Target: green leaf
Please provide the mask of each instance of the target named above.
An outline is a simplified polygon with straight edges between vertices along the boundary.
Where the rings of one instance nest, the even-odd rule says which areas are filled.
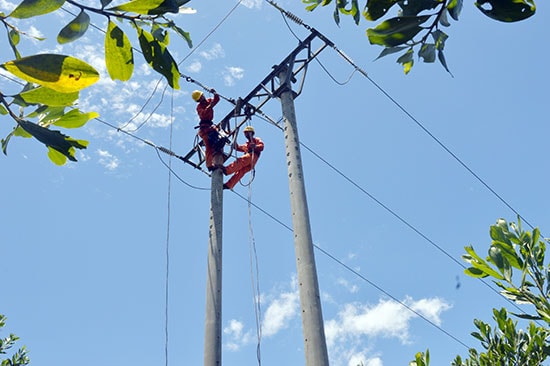
[[[414,63],[413,56],[413,49],[411,48],[407,51],[397,59],[397,62],[403,65],[405,75],[409,73]]]
[[[99,114],[95,112],[82,113],[77,109],[73,109],[61,117],[56,121],[51,124],[59,127],[68,128],[77,128],[81,127],[86,124],[90,120],[99,117]]]
[[[79,92],[65,93],[61,93],[49,88],[41,86],[21,93],[19,95],[26,103],[31,104],[42,104],[50,106],[72,106],[79,96]]]
[[[506,258],[497,246],[492,246],[489,250],[489,257],[492,263],[494,263],[506,281],[511,282],[512,273],[510,264]]]
[[[46,14],[54,11],[60,8],[65,2],[65,0],[23,0],[13,11],[9,16],[15,18],[23,19]]]
[[[165,45],[161,43],[157,40],[148,32],[139,27],[138,28],[138,35],[141,48],[145,59],[153,69],[165,77],[170,85],[173,89],[179,89],[179,82],[180,74],[176,63],[167,49]]]
[[[427,10],[433,9],[441,3],[440,1],[436,0],[417,0],[413,1],[401,1],[398,3],[402,9],[402,16],[417,16],[421,12]]]
[[[171,22],[167,25],[173,30],[184,39],[185,39],[187,43],[189,48],[193,48],[193,44],[189,32],[186,32],[175,24],[174,22]]]
[[[13,134],[13,136],[25,138],[32,138],[32,135],[27,132],[22,128],[18,125],[17,125],[12,132]]]
[[[421,59],[422,58],[425,63],[432,63],[435,61],[436,57],[436,48],[435,44],[423,44],[420,49],[418,55]]]
[[[48,147],[48,154],[47,154],[50,160],[55,164],[59,166],[66,164],[67,160],[67,156],[49,146]]]
[[[88,141],[76,140],[57,131],[50,130],[31,122],[21,120],[17,122],[23,129],[45,145],[50,148],[53,149],[62,154],[72,161],[77,161],[75,157],[75,148],[84,149],[88,146]]]
[[[5,155],[7,155],[7,147],[10,140],[13,135],[14,135],[12,130],[12,132],[6,136],[6,138],[0,140],[1,147],[4,154]]]
[[[449,27],[451,25],[449,21],[447,16],[448,12],[447,9],[443,9],[440,16],[439,21],[440,24],[445,27]]]
[[[499,241],[507,244],[511,246],[512,242],[509,237],[513,235],[508,231],[508,228],[506,222],[503,223],[499,221],[496,225],[491,225],[490,230],[490,235],[491,239]]]
[[[154,23],[151,29],[151,33],[156,40],[167,46],[169,45],[169,33],[157,23]]]
[[[444,50],[438,50],[438,59],[447,72],[453,76],[448,67],[447,64],[443,51]]]
[[[480,0],[474,3],[478,9],[487,16],[493,19],[504,22],[515,22],[523,20],[532,16],[536,10],[536,6],[532,1],[526,0]]]
[[[467,275],[471,277],[478,278],[483,278],[488,277],[488,274],[483,271],[482,271],[479,269],[474,267],[470,267],[466,269],[465,268],[464,273]]]
[[[366,11],[362,14],[367,20],[372,21],[377,20],[386,14],[392,6],[396,4],[398,0],[368,0],[366,6]]]
[[[130,41],[123,31],[113,22],[109,21],[107,31],[105,37],[105,48],[106,68],[112,80],[117,80],[126,81],[130,79],[133,73],[134,67],[134,63],[133,50]]]
[[[510,264],[513,267],[521,270],[523,267],[523,261],[517,254],[512,246],[506,243],[499,241],[493,241],[492,244],[493,246],[498,247],[502,254]]]
[[[340,19],[339,14],[340,14],[338,10],[338,2],[336,2],[335,7],[333,14],[333,18],[336,24],[339,25],[340,23]]]
[[[397,17],[389,19],[381,23],[376,27],[367,29],[367,35],[371,44],[376,44],[388,47],[393,47],[405,43],[411,39],[423,29],[419,26],[428,20],[431,16],[419,16],[417,17]]]
[[[471,259],[467,261],[470,262],[474,259],[479,262],[484,262],[484,260],[478,255],[477,254],[472,246],[466,246],[465,249],[471,258]],[[463,257],[465,257],[464,255]]]
[[[13,61],[8,61],[0,66],[21,79],[44,86],[48,87],[62,93],[69,93],[81,90],[95,83],[99,78],[99,73],[91,66],[85,62],[74,57],[56,54],[40,54],[21,58]]]
[[[437,50],[443,50],[445,45],[445,41],[447,40],[448,36],[447,34],[439,30],[436,30],[431,33],[431,35],[434,40],[435,45]]]
[[[53,106],[41,105],[34,111],[30,113],[25,117],[30,118],[36,118],[36,117],[40,118],[41,124],[46,124],[51,121],[59,119],[63,115],[65,114],[65,107],[61,106]]]
[[[462,10],[463,4],[463,0],[452,0],[447,7],[447,9],[452,18],[457,21]]]
[[[342,13],[346,15],[351,15],[353,18],[356,24],[359,24],[361,14],[359,10],[358,0],[351,0],[351,6],[350,10],[345,8],[347,1],[338,1],[337,4],[338,10]]]
[[[151,15],[156,15],[163,14],[168,12],[177,13],[179,12],[179,8],[178,3],[174,0],[134,0],[129,2],[113,7],[107,10],[126,12],[130,12],[138,14]]]
[[[489,275],[497,279],[502,280],[504,276],[502,276],[488,265],[486,261],[477,255],[474,250],[471,246],[464,247],[469,255],[462,255],[464,260],[471,264],[473,268],[469,268],[465,270],[465,273],[471,276],[476,277],[485,277]]]
[[[21,58],[21,56],[19,52],[16,47],[19,43],[20,39],[20,35],[19,32],[13,29],[9,29],[11,30],[8,33],[8,40],[16,58],[17,59]]]
[[[104,8],[112,2],[114,0],[101,0],[102,9]]]
[[[63,44],[71,42],[83,36],[89,27],[90,19],[89,15],[83,9],[75,18],[60,31],[57,37],[58,43]]]
[[[7,115],[8,113],[7,109],[2,105],[0,105],[0,115]]]
[[[384,48],[377,58],[374,60],[381,58],[390,54],[396,53],[407,48],[410,48],[407,46],[398,46],[394,47]]]

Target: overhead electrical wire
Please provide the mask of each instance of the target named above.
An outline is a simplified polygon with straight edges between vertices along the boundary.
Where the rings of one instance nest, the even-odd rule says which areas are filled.
[[[402,105],[383,88],[370,77],[367,72],[354,63],[355,62],[341,50],[337,48],[335,44],[331,44],[330,46],[357,71],[361,74],[368,80],[401,111],[419,127],[445,151],[453,158],[475,178],[499,200],[531,228],[534,229],[534,226],[524,217],[506,200],[499,194],[483,179],[476,173],[461,159],[453,152],[438,138],[415,117]],[[299,17],[285,10],[271,0],[266,0],[266,2],[273,6],[285,16],[293,21],[297,24],[302,26],[308,30],[312,30],[312,27],[303,22]],[[288,29],[290,29],[290,27],[287,22]]]
[[[422,238],[439,251],[461,267],[463,269],[467,268],[464,264],[455,258],[442,247],[433,240],[431,239],[419,229],[410,223],[395,211],[378,199],[364,188],[319,154],[302,142],[299,142],[301,146],[343,178],[372,200],[406,226]],[[478,279],[493,292],[503,298],[519,311],[523,311],[518,305],[511,300],[505,297],[482,278]],[[282,223],[278,220],[275,220],[279,223]]]
[[[242,2],[244,0],[238,0],[232,8],[228,12],[196,46],[182,59],[178,62],[178,66],[182,64],[186,60],[210,38],[228,18],[229,18]],[[161,76],[157,82],[153,90],[141,107],[139,111],[133,115],[130,119],[119,127],[120,130],[124,129],[142,113],[145,108],[151,101],[163,79]],[[162,103],[165,91],[169,87],[165,84],[161,99],[149,114],[136,128],[128,131],[135,132],[144,126],[151,118],[153,114],[159,107]],[[103,33],[107,33],[103,29],[90,22],[90,24],[93,28]],[[76,14],[63,7],[61,9],[71,15],[76,16]],[[137,53],[142,53],[142,51],[136,48],[132,47]],[[187,77],[183,74],[179,75],[183,77]]]
[[[339,54],[355,68],[350,79],[357,70],[362,74],[425,132],[466,169],[509,208],[520,217],[526,223],[532,227],[532,225],[524,218],[494,190],[486,183],[457,156],[449,149],[434,135],[426,128],[388,93],[363,71],[351,61],[352,60],[336,48]],[[171,187],[170,178],[172,174],[181,182],[194,189],[205,190],[211,190],[208,188],[203,188],[194,186],[189,184],[179,177],[173,170],[171,166],[171,158],[167,165],[161,157],[159,151],[164,151],[149,141],[141,138],[98,118],[95,118],[100,122],[141,141],[146,144],[155,148],[159,158],[169,171],[168,202],[167,213],[168,211],[168,226],[166,251],[167,255],[166,279],[168,279],[169,271],[168,261],[169,259],[169,249],[168,245],[169,239],[170,195],[170,191]],[[300,144],[314,155],[363,192],[414,231],[441,251],[455,262],[464,267],[464,265],[455,259],[447,252],[394,212],[349,178],[304,144]],[[415,311],[375,284],[320,247],[314,244],[314,247],[322,253],[360,278],[405,307],[468,349],[467,345],[431,321]],[[265,214],[279,224],[291,231],[291,228],[252,202],[234,191],[231,191]],[[220,22],[208,36],[181,61],[180,64],[187,58],[224,22],[243,0],[240,0],[231,10],[229,14]],[[167,346],[168,341],[167,324],[166,326],[166,358],[168,353]],[[321,66],[334,81],[342,85],[333,78],[325,67],[319,62]],[[168,302],[168,288],[166,286],[166,303]],[[289,13],[282,13],[293,20]],[[170,137],[170,148],[171,150],[172,137]],[[138,127],[139,130],[147,120]],[[274,4],[272,1],[266,0],[270,4]]]
[[[321,248],[317,244],[312,245],[323,254],[343,267],[362,280],[371,285],[424,320],[460,344],[468,348],[466,344],[453,335],[436,324],[401,301],[378,285],[371,281],[348,266],[327,251]],[[165,162],[160,155],[159,149],[154,146],[151,142],[141,138],[126,131],[121,131],[124,133],[143,142],[155,148],[159,159],[172,174],[182,183],[193,189],[202,190],[210,190],[210,188],[204,188],[193,186],[186,182],[173,171],[170,165]],[[236,195],[247,202],[249,205],[254,207],[274,221],[292,232],[293,230],[290,226],[281,221],[258,205],[251,201],[251,199],[243,196],[234,190],[230,190]],[[407,223],[404,219],[400,218],[408,226],[423,237],[428,238],[412,225]],[[318,153],[313,154],[327,164],[340,174],[344,174],[331,165],[324,159],[322,159]],[[359,188],[372,198],[373,196],[369,194],[357,184],[347,177],[345,178]],[[97,120],[113,128],[117,129],[115,126],[99,119]],[[308,151],[313,152],[313,150],[302,144]],[[258,345],[258,359],[260,363],[261,361]],[[376,198],[374,202],[379,202]],[[434,242],[428,239],[432,244]],[[388,207],[384,205],[383,207]]]
[[[529,226],[534,230],[534,226],[527,220],[487,183],[477,174],[461,159],[454,153],[439,139],[432,133],[416,118],[404,107],[383,88],[377,83],[348,56],[344,52],[337,48],[335,44],[331,42],[331,47],[343,58],[366,78],[415,123],[419,127],[450,155],[485,187],[499,200]],[[387,206],[373,196],[331,164],[305,145],[301,143],[311,153],[330,167],[336,172],[390,213],[404,224],[423,238],[453,261],[465,269],[465,265],[456,259],[441,247]],[[312,27],[306,24],[297,16],[281,8],[273,0],[265,0],[270,4],[280,11],[283,17],[287,17],[296,23],[311,31]],[[481,282],[493,291],[503,297],[498,290],[489,285],[484,279],[480,278]],[[512,306],[521,311],[520,307],[510,299],[505,298]],[[290,32],[297,37],[286,20],[284,20]],[[324,66],[322,67],[334,81],[334,79],[328,72]]]
[[[361,191],[394,216],[400,221],[443,253],[460,266],[464,268],[466,267],[453,257],[440,246],[403,218],[394,211],[377,199],[371,194],[325,159],[320,155],[303,143],[300,143],[303,147]],[[343,267],[359,278],[371,285],[420,317],[467,348],[466,344],[439,326],[417,312],[382,288],[345,264],[327,251],[314,244],[314,247],[324,255]],[[154,147],[159,159],[172,174],[182,183],[193,189],[202,190],[210,190],[210,188],[203,188],[191,185],[181,178],[172,169],[170,165],[165,162],[160,155],[161,150],[149,141],[123,130],[120,131],[149,145]],[[232,192],[266,215],[274,221],[291,231],[294,231],[291,227],[281,221],[256,204],[252,202],[250,198],[247,199],[232,189]],[[482,279],[479,280],[494,292],[500,296],[501,294]],[[113,128],[118,129],[113,125],[99,119],[97,120]],[[522,309],[508,299],[511,305],[520,310]],[[258,347],[258,359],[261,360],[259,356],[259,344]]]
[[[331,254],[314,243],[313,247],[332,260],[365,282],[369,284],[390,298],[397,303],[401,305],[452,339],[466,348],[467,349],[471,348],[465,343],[449,332],[403,302],[384,289],[383,288],[359,273]],[[281,221],[258,205],[250,201],[245,197],[233,190],[232,191],[235,195],[244,200],[277,223],[291,232],[294,230],[288,225]]]

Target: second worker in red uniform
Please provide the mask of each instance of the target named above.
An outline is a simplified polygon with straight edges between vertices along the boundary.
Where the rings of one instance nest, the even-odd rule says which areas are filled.
[[[254,136],[255,132],[253,126],[246,126],[243,132],[248,141],[244,144],[240,145],[235,145],[235,150],[246,153],[222,169],[225,175],[234,174],[223,186],[224,189],[232,189],[241,179],[245,174],[254,168],[259,157],[264,148],[264,142],[259,138]]]

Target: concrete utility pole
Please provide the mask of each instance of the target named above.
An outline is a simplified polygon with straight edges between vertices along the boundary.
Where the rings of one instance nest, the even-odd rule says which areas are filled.
[[[306,366],[329,366],[317,276],[305,189],[294,105],[294,98],[300,94],[308,64],[325,48],[334,44],[312,27],[308,36],[248,94],[236,103],[236,108],[226,115],[219,124],[223,130],[227,128],[230,119],[238,117],[245,118],[237,126],[242,126],[250,117],[249,113],[262,115],[265,119],[284,130],[287,159],[296,256],[306,362]],[[206,309],[204,359],[204,366],[221,366],[222,310],[222,230],[223,208],[223,174],[219,168],[212,172],[211,210],[206,299]],[[282,104],[284,127],[264,114],[260,108],[273,98],[279,98]],[[178,158],[194,167],[199,169],[205,160],[200,141],[187,155]],[[297,92],[292,90],[292,83],[296,82],[298,74],[304,75]],[[214,164],[222,164],[223,156],[214,157]],[[314,52],[311,47],[314,41],[322,43]],[[298,54],[305,54],[304,58],[298,58]],[[279,79],[279,85],[274,81]]]
[[[205,327],[204,350],[204,366],[220,366],[222,355],[222,241],[223,207],[223,174],[221,169],[215,169],[211,175],[211,198],[210,221],[207,274],[206,285],[206,312]],[[221,155],[214,155],[213,160],[214,164],[223,164],[223,159]]]
[[[291,83],[292,65],[288,67],[283,67],[278,76],[280,81],[281,87],[278,95],[281,101],[284,124],[285,142],[288,170],[292,217],[299,287],[306,366],[329,366],[328,357],[321,306],[317,274],[313,249],[313,244],[302,167],[300,148],[294,104],[294,94]]]

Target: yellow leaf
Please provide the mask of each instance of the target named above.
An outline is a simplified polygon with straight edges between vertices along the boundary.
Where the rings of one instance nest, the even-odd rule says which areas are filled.
[[[40,54],[26,57],[4,63],[0,66],[16,76],[24,80],[41,85],[62,93],[70,93],[79,91],[93,84],[99,80],[99,73],[90,65],[85,62],[74,57],[56,54]]]

